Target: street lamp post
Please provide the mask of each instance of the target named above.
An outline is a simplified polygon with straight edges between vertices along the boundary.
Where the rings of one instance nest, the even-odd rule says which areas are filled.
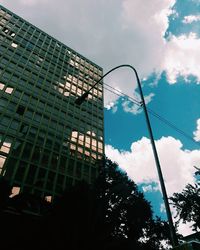
[[[128,64],[124,64],[113,68],[105,74],[88,90],[81,96],[76,99],[75,102],[77,105],[81,105],[85,100],[89,94],[92,89],[100,82],[101,82],[103,78],[113,71],[119,68],[126,67],[131,68],[134,72],[136,77],[140,95],[147,125],[148,130],[152,147],[153,152],[156,165],[159,179],[163,197],[164,202],[167,216],[169,225],[171,240],[172,246],[174,247],[178,245],[178,241],[173,223],[172,217],[168,200],[167,194],[163,177],[160,164],[158,155],[156,147],[150,122],[146,106],[142,89],[141,85],[136,69],[132,66]]]

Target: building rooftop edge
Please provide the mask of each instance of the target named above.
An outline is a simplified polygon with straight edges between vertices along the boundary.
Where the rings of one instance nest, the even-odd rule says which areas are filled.
[[[75,50],[69,47],[65,44],[57,39],[51,35],[47,33],[38,27],[28,21],[22,17],[13,12],[5,7],[1,4],[0,3],[0,8],[4,9],[11,14],[13,14],[17,17],[22,19],[22,20],[26,22],[30,25],[42,32],[44,33],[53,39],[57,41],[68,49],[75,53],[81,57],[85,59],[91,64],[92,64],[97,67],[99,67],[97,68],[103,71],[103,68],[86,57]]]

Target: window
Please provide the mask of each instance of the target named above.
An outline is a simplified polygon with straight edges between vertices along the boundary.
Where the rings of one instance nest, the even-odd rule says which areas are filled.
[[[91,142],[91,138],[87,136],[85,138],[85,146],[89,148],[90,148]]]
[[[5,84],[1,83],[0,84],[0,90],[3,90],[5,86]]]
[[[2,171],[2,169],[4,165],[6,158],[5,156],[1,155],[0,156],[0,174]]]
[[[78,163],[77,161],[76,167],[75,171],[76,169],[75,173],[76,177],[80,178],[81,176],[82,165],[79,161]]]
[[[13,90],[13,88],[11,87],[7,87],[5,90],[6,93],[11,94],[12,94]]]
[[[19,124],[18,120],[12,120],[11,125],[10,123],[10,128],[14,130],[17,130],[19,126]]]
[[[15,186],[12,188],[11,195],[9,196],[10,198],[14,197],[14,196],[19,194],[20,192],[20,187],[16,186]]]
[[[3,32],[7,34],[9,31],[9,29],[5,27],[3,28]]]
[[[32,157],[31,161],[32,159],[32,161],[37,163],[38,161],[39,163],[41,153],[41,149],[37,146],[36,145],[33,151]]]
[[[18,46],[19,45],[13,42],[11,45],[13,48],[17,48]]]
[[[31,143],[26,142],[26,143],[23,149],[22,156],[23,159],[27,159],[28,160],[30,158],[33,147]]]
[[[11,143],[7,142],[4,142],[0,149],[0,151],[5,153],[8,154],[10,150]]]
[[[96,146],[97,142],[96,139],[92,139],[92,149],[95,150],[96,150]]]
[[[25,111],[25,107],[21,105],[19,105],[16,112],[20,115],[23,115]]]
[[[48,166],[49,160],[50,151],[46,150],[44,150],[44,152],[42,154],[42,162],[41,162],[44,166]]]
[[[8,127],[11,121],[11,119],[9,117],[5,116],[1,119],[1,125],[6,126],[4,127]]]
[[[14,37],[16,35],[13,31],[10,35],[12,37]]]
[[[52,156],[51,161],[51,167],[55,169],[57,166],[58,161],[59,157],[58,155],[54,153]]]
[[[34,118],[35,121],[40,122],[41,118],[41,115],[39,113],[35,113]]]
[[[50,203],[52,202],[52,196],[45,196],[45,200]]]

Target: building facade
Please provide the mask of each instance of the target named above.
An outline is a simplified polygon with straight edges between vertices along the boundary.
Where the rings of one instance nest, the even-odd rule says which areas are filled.
[[[13,186],[13,192],[28,192],[50,198],[59,195],[64,189],[82,179],[86,180],[90,183],[95,179],[98,173],[98,161],[102,159],[104,153],[103,132],[103,89],[101,83],[94,88],[86,101],[80,106],[75,105],[75,100],[93,85],[102,75],[102,68],[92,62],[23,19],[0,5],[0,174],[9,180]]]

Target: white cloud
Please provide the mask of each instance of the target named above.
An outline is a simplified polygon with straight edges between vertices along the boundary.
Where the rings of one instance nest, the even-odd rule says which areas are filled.
[[[194,130],[193,136],[194,134],[194,138],[196,141],[200,141],[200,117],[197,121],[197,128],[195,132]]]
[[[48,2],[48,0],[19,0],[19,3],[26,6],[30,7],[38,4],[44,4]]]
[[[194,175],[194,170],[193,166],[197,165],[200,161],[200,150],[195,150],[191,151],[182,149],[182,143],[178,140],[172,137],[162,137],[160,140],[156,141],[157,148],[164,179],[168,195],[168,197],[172,196],[174,192],[181,192],[186,184],[195,182]],[[157,191],[157,187],[159,187],[159,181],[152,151],[151,145],[149,139],[143,137],[139,141],[132,143],[130,151],[124,151],[120,152],[119,150],[114,148],[110,145],[106,145],[106,155],[112,160],[118,163],[121,168],[127,172],[128,176],[132,179],[138,184],[147,184],[143,187],[143,191],[146,192]],[[181,223],[178,229],[183,235],[187,235],[193,232],[192,231],[189,224],[183,224]],[[174,207],[172,207],[172,212],[174,218],[176,214]],[[162,203],[160,208],[163,213],[165,208]],[[151,184],[152,182],[157,183],[158,186],[152,186]]]
[[[114,108],[115,104],[114,102],[110,102],[104,107],[108,110],[112,110],[110,109]]]
[[[142,187],[143,192],[154,192],[159,190],[159,188],[157,184],[156,186],[150,185],[146,185]]]
[[[152,100],[152,98],[156,95],[154,93],[150,93],[149,95],[144,97],[146,105],[147,104]]]
[[[182,21],[183,23],[188,24],[188,23],[191,24],[193,22],[200,21],[200,15],[195,15],[197,16],[191,15],[187,16],[186,15]]]
[[[191,234],[195,232],[192,229],[192,224],[194,223],[190,222],[184,223],[182,222],[184,221],[180,220],[177,227],[178,232],[184,236],[190,235]],[[170,206],[171,211],[174,223],[174,224],[178,221],[178,217],[176,218],[177,213],[175,208],[172,206]],[[163,212],[165,212],[165,207],[163,202],[161,205],[163,209]]]
[[[166,213],[166,211],[164,203],[161,203],[160,208],[160,212],[162,213]]]
[[[190,223],[184,223],[180,222],[178,229],[179,233],[183,235],[184,236],[190,235],[190,234],[194,233],[194,230],[193,232],[191,228],[192,226],[192,222]]]
[[[142,112],[143,111],[142,107],[143,106],[138,103],[135,103],[132,101],[128,99],[127,98],[124,102],[123,100],[122,106],[125,112],[134,114],[138,114]],[[145,104],[147,104],[151,101],[155,94],[154,93],[150,93],[149,95],[144,97],[145,101]]]
[[[200,150],[195,150],[191,151],[182,149],[182,143],[172,137],[162,137],[160,140],[156,141],[157,148],[163,174],[165,181],[169,197],[175,192],[180,192],[184,188],[187,183],[194,183],[194,170],[193,166],[197,165],[200,161]],[[132,143],[130,151],[124,151],[120,152],[119,150],[114,148],[110,145],[106,145],[106,155],[112,160],[118,162],[119,166],[127,172],[128,176],[132,179],[137,183],[143,183],[150,184],[153,182],[159,183],[159,181],[152,151],[151,145],[149,139],[144,137],[140,140]]]
[[[182,76],[183,76],[187,79],[188,76],[193,75],[197,77],[198,83],[200,82],[200,66],[198,62],[199,61],[200,53],[200,39],[198,39],[195,33],[191,33],[187,35],[182,35],[178,37],[172,35],[170,40],[166,45],[166,49],[164,58],[162,66],[163,70],[165,70],[167,74],[168,80],[171,83],[176,83],[177,77]]]

